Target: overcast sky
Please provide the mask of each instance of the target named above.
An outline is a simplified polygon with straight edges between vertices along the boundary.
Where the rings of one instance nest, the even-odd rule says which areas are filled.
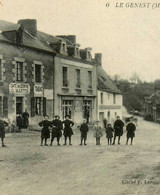
[[[77,36],[77,42],[81,44],[81,48],[88,47],[93,47],[92,54],[100,52],[103,56],[103,66],[107,73],[111,75],[118,74],[123,78],[128,78],[135,72],[140,75],[141,80],[151,81],[160,78],[160,8],[152,9],[152,7],[146,8],[115,8],[115,2],[134,2],[136,1],[104,0],[0,0],[1,3],[0,8],[0,19],[16,23],[20,19],[30,18],[37,19],[39,30],[55,35],[66,35],[73,34]],[[106,9],[106,3],[110,1],[110,7]],[[145,2],[140,0],[137,2]]]

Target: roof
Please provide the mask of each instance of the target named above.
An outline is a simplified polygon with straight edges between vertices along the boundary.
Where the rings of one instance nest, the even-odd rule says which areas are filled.
[[[103,66],[98,65],[97,68],[98,85],[97,87],[99,88],[97,89],[100,90],[113,93],[120,94],[121,94],[121,92],[113,82],[105,71],[102,67]]]
[[[21,45],[26,46],[28,46],[29,47],[38,49],[49,52],[54,52],[52,48],[44,44],[38,37],[36,38],[31,35],[25,30],[23,32],[23,44]],[[18,31],[21,26],[20,24],[15,24],[1,20],[0,21],[0,31],[3,32]],[[14,43],[14,44],[16,43],[8,39],[1,33],[0,34],[0,41],[4,41],[10,43]]]
[[[17,31],[20,27],[21,25],[20,24],[16,24],[4,21],[5,20],[0,20],[0,31]]]

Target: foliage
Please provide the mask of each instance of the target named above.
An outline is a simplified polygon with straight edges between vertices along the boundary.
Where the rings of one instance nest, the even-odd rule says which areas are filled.
[[[135,110],[140,111],[140,113],[143,109],[144,98],[150,96],[154,91],[154,83],[152,82],[142,82],[138,77],[138,75],[134,75],[136,78],[137,79],[131,78],[130,81],[122,79],[118,76],[117,75],[112,78],[112,79],[120,90],[122,92],[123,96],[123,104],[127,109],[128,111]],[[133,80],[137,82],[131,82],[131,80],[133,81]]]

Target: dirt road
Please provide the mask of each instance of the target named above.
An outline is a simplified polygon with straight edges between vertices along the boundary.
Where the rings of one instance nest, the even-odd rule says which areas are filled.
[[[125,132],[121,141],[121,145],[108,146],[104,135],[102,139],[102,146],[96,146],[91,129],[88,137],[87,146],[79,146],[79,132],[75,130],[75,134],[73,137],[73,145],[57,147],[55,142],[53,146],[40,146],[40,132],[24,131],[22,133],[12,134],[8,134],[5,140],[8,147],[6,148],[0,148],[0,195],[82,195],[153,195],[160,195],[160,125],[139,119],[134,145],[125,145],[126,136]],[[64,141],[61,138],[61,143]]]

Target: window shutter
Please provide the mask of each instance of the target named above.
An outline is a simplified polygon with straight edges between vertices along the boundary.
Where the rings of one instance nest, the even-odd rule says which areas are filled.
[[[3,99],[3,115],[4,117],[8,117],[8,97],[4,96]]]
[[[35,115],[35,98],[33,96],[31,99],[31,117],[34,117]]]
[[[46,116],[47,112],[46,114],[46,98],[43,98],[43,116]]]

